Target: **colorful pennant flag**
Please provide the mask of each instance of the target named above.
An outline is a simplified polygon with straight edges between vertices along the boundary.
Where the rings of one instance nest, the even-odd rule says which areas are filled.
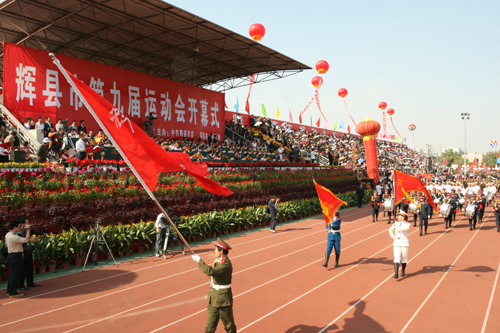
[[[246,102],[245,109],[248,114],[250,114],[249,101],[250,94],[255,77],[255,73],[251,75],[250,82],[249,90]]]
[[[238,98],[237,96],[237,101],[234,107],[235,110],[238,114],[239,112],[239,103]]]
[[[335,131],[337,127],[337,120],[334,125],[333,130]]]
[[[351,133],[350,129],[350,125],[349,124],[347,128],[348,130],[349,135]]]
[[[312,119],[312,115],[310,115],[310,125],[312,128],[313,124]]]
[[[278,119],[279,119],[280,113],[279,114],[279,109],[278,106],[275,114],[277,118]]]
[[[290,122],[294,122],[293,121],[292,115],[290,109],[289,112],[289,118]]]
[[[345,124],[346,123],[342,122],[339,127],[339,129],[345,129]]]
[[[316,126],[319,127],[320,127],[320,124],[321,116],[316,123]]]
[[[266,117],[267,119],[267,113],[264,105],[261,103],[261,111],[265,118]]]

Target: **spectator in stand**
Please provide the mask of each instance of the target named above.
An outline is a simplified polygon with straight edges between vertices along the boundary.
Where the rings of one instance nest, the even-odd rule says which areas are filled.
[[[77,154],[77,158],[81,160],[85,159],[86,155],[86,144],[84,140],[86,139],[86,135],[83,133],[81,133],[80,136],[79,140],[76,143],[75,149],[76,149]]]
[[[36,125],[36,129],[40,131],[41,133],[42,141],[45,136],[44,133],[45,124],[43,122],[42,117],[38,116]]]
[[[63,124],[61,119],[58,119],[57,123],[55,127],[56,131],[59,132],[62,130],[64,125]]]
[[[80,134],[83,132],[83,133],[87,134],[87,130],[84,124],[84,120],[82,120],[81,119],[80,124],[77,129],[77,133]]]
[[[49,148],[48,147],[50,143],[51,142],[49,138],[44,138],[43,140],[43,144],[41,145],[40,146],[37,152],[37,156],[38,162],[42,163],[46,163]]]
[[[3,120],[3,116],[0,115],[0,126],[3,126],[5,128],[7,125],[4,119]]]
[[[47,136],[50,131],[51,128],[54,128],[53,124],[51,122],[51,118],[46,116],[44,126],[43,132],[44,130],[44,135]]]
[[[21,146],[20,149],[20,150],[25,152],[25,159],[26,161],[30,161],[31,159],[30,154],[31,156],[30,146],[29,148],[29,143],[28,141],[24,141]]]
[[[92,130],[90,130],[87,135],[87,139],[94,139],[94,134]]]
[[[9,271],[7,289],[7,293],[11,298],[24,296],[24,294],[18,293],[18,289],[22,288],[19,284],[20,278],[22,274],[23,258],[23,250],[22,243],[35,242],[35,237],[30,236],[30,228],[28,227],[26,232],[26,236],[23,238],[16,234],[21,231],[21,226],[20,228],[21,221],[17,220],[9,222],[9,231],[5,236],[5,242],[8,252],[8,256],[7,258],[9,267]]]
[[[62,163],[66,163],[68,160],[69,159],[75,158],[75,156],[69,154],[69,148],[65,147],[62,151],[60,162]]]
[[[9,135],[8,131],[6,129],[5,125],[1,124],[0,127],[0,135],[5,138],[6,137]],[[2,141],[3,143],[3,140]]]
[[[78,129],[77,125],[76,124],[76,120],[73,120],[70,126],[69,127],[70,131],[73,130],[76,132]]]
[[[1,144],[0,147],[0,162],[9,162],[9,150],[4,147],[8,145],[6,144]],[[2,137],[4,136],[0,135],[0,142],[2,142],[4,138]]]

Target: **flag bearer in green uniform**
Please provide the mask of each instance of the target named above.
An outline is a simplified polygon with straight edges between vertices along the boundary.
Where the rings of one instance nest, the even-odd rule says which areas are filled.
[[[236,328],[233,315],[233,299],[231,287],[232,273],[232,264],[227,256],[231,247],[225,242],[218,238],[215,248],[215,259],[212,267],[208,265],[196,254],[192,256],[193,261],[198,262],[198,266],[201,271],[210,277],[210,289],[207,298],[208,303],[207,308],[207,321],[205,329],[205,333],[215,333],[220,318],[225,328],[226,332],[231,333],[236,333]]]

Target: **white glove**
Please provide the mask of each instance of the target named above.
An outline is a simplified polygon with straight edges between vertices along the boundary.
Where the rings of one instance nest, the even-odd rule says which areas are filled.
[[[430,215],[427,217],[430,218]]]
[[[193,255],[192,254],[192,258],[194,262],[199,262],[200,258],[201,257],[197,254]]]

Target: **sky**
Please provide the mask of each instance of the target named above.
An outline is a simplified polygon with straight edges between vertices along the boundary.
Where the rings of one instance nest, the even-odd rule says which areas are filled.
[[[272,119],[278,106],[281,120],[287,120],[290,109],[295,121],[315,93],[310,80],[318,74],[313,67],[318,60],[327,60],[331,68],[323,76],[324,82],[319,92],[321,107],[332,128],[335,122],[353,125],[337,92],[341,87],[349,90],[345,101],[355,121],[359,122],[366,118],[376,119],[382,126],[382,112],[377,105],[383,100],[396,111],[393,116],[394,126],[413,148],[413,134],[415,148],[427,150],[426,145],[432,145],[434,153],[446,147],[465,147],[465,133],[467,152],[485,153],[494,149],[489,146],[492,140],[500,141],[500,19],[500,0],[475,0],[367,1],[300,1],[294,0],[282,1],[176,0],[169,3],[249,38],[248,29],[254,23],[262,23],[266,29],[262,44],[309,66],[313,69],[278,80],[254,84],[250,99],[251,114],[261,115],[261,103],[265,105],[268,114]],[[243,113],[248,90],[247,86],[226,91],[226,102],[231,111],[238,100]],[[302,118],[308,126],[310,113],[314,123],[320,116],[319,108],[313,102]],[[460,113],[470,113],[466,131]],[[387,134],[396,134],[388,117]],[[417,125],[414,133],[408,130],[410,124]]]

